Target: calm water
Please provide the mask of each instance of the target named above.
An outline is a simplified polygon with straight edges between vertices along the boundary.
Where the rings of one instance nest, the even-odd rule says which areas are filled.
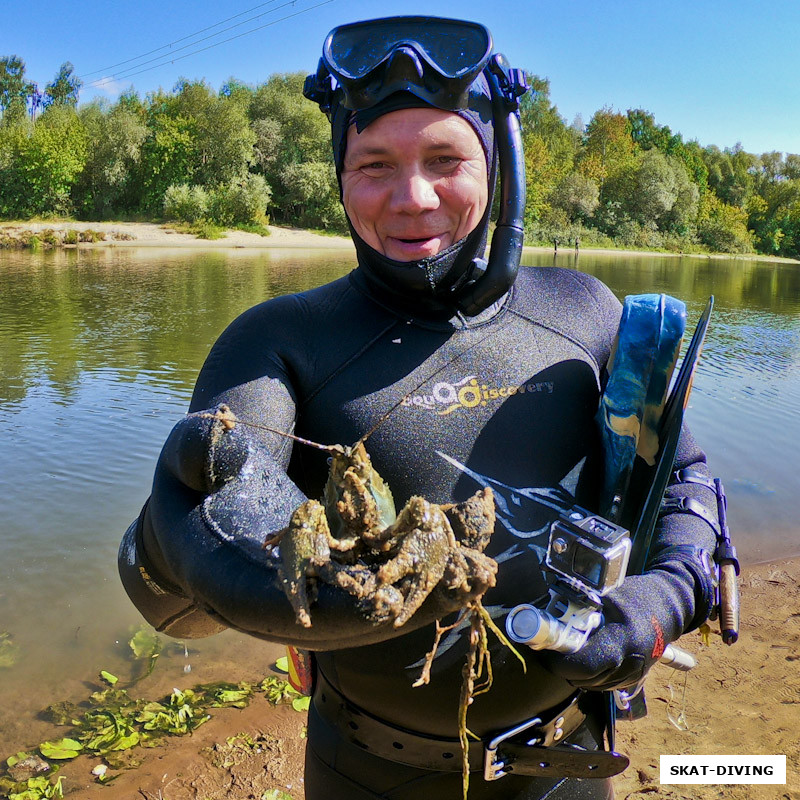
[[[0,632],[9,630],[20,650],[17,664],[0,672],[0,758],[55,734],[51,727],[34,716],[39,709],[59,699],[81,699],[101,667],[127,678],[133,673],[126,643],[141,620],[122,591],[115,565],[119,538],[146,498],[155,460],[169,430],[185,410],[196,374],[216,335],[241,311],[268,297],[315,286],[348,272],[353,260],[347,252],[256,251],[200,252],[147,249],[96,250],[34,254],[0,253],[0,499]],[[578,266],[602,279],[619,295],[660,290],[684,299],[695,321],[710,293],[716,296],[716,308],[688,414],[689,423],[728,489],[731,527],[745,563],[800,554],[800,529],[796,523],[800,430],[800,265],[654,257],[583,255]],[[230,632],[209,640],[167,647],[152,678],[139,686],[154,692],[205,680],[261,677],[280,649]],[[526,255],[526,264],[552,264],[552,255]],[[563,254],[557,263],[573,267],[574,255]]]

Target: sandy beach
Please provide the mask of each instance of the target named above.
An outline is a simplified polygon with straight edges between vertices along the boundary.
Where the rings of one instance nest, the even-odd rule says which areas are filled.
[[[269,237],[238,230],[228,230],[223,238],[211,240],[201,239],[191,234],[180,232],[166,224],[143,222],[92,222],[48,220],[24,222],[0,222],[0,235],[15,236],[24,231],[39,233],[49,230],[60,232],[71,230],[80,231],[95,231],[103,234],[106,239],[96,242],[83,242],[78,245],[69,245],[83,248],[104,247],[156,247],[231,248],[287,247],[292,248],[354,248],[349,237],[318,234],[307,230],[266,225],[270,233]]]
[[[680,800],[727,798],[734,800],[800,800],[800,558],[746,567],[741,576],[742,618],[740,642],[728,648],[715,633],[707,647],[696,632],[683,637],[680,645],[697,655],[700,665],[687,675],[659,665],[651,671],[645,688],[649,715],[640,721],[619,723],[617,749],[631,757],[630,767],[615,780],[617,800],[665,798]],[[271,707],[261,694],[245,709],[220,709],[192,735],[167,739],[164,745],[154,749],[136,748],[136,757],[143,760],[139,767],[121,773],[110,786],[99,785],[90,773],[99,760],[81,756],[61,769],[68,795],[89,800],[105,798],[160,800],[237,800],[269,798],[303,800],[304,715],[288,706]],[[780,754],[787,755],[787,785],[660,785],[659,756],[663,754],[723,755]],[[268,794],[272,790],[284,792],[285,796]]]

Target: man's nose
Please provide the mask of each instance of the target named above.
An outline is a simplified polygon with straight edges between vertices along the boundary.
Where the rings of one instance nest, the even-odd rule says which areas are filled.
[[[439,206],[439,198],[433,181],[418,171],[411,171],[398,176],[392,198],[392,204],[395,212],[416,214],[435,209]]]

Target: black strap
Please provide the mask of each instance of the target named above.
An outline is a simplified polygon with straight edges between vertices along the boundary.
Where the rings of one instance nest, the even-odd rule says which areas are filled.
[[[369,753],[391,761],[422,769],[442,771],[460,771],[462,767],[460,742],[456,739],[433,737],[392,725],[369,714],[351,703],[329,684],[319,670],[313,701],[315,710],[324,721],[336,728],[344,738]],[[574,745],[550,746],[562,743],[583,726],[586,716],[578,705],[583,692],[577,692],[542,722],[526,730],[520,741],[509,739],[499,744],[497,757],[510,765],[513,772],[529,776],[594,777],[600,778],[621,772],[627,765],[627,759],[621,755],[579,749]],[[483,771],[487,740],[469,742],[470,771]]]
[[[717,490],[715,484],[714,479],[706,476],[689,468],[684,468],[673,473],[674,483],[689,483],[703,486],[709,489],[716,495]]]
[[[690,497],[676,497],[672,498],[665,498],[662,502],[659,512],[659,516],[664,516],[669,514],[678,512],[691,514],[705,521],[714,530],[715,538],[720,539],[720,533],[717,520],[711,515],[702,503]]]
[[[541,777],[598,778],[609,778],[619,774],[626,769],[629,764],[628,757],[617,752],[600,750],[585,750],[575,745],[568,744],[554,747],[534,747],[508,742],[501,746],[500,751],[505,762],[504,769],[505,773]]]

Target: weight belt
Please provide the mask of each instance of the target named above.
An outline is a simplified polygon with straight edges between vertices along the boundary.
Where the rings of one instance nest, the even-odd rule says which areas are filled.
[[[544,719],[536,717],[485,739],[469,742],[468,756],[471,771],[483,771],[485,780],[494,780],[510,773],[539,777],[607,778],[622,772],[628,765],[628,757],[614,752],[586,749],[570,739],[587,739],[584,723],[587,718],[581,707],[585,693],[578,692]],[[318,671],[312,710],[326,723],[337,730],[341,737],[372,754],[385,759],[417,768],[439,771],[458,771],[462,769],[461,746],[457,739],[434,737],[392,725],[369,714],[348,701]]]

